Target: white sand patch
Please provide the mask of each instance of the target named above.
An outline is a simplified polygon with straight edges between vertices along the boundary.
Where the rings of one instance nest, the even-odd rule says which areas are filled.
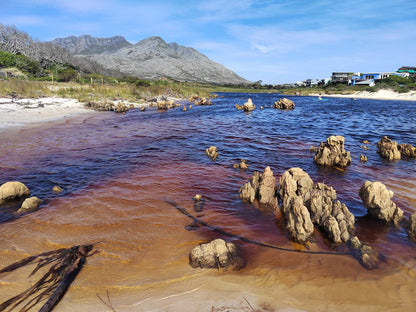
[[[353,98],[370,99],[391,100],[415,101],[416,101],[416,91],[413,91],[405,93],[401,93],[395,92],[391,90],[380,90],[376,92],[360,91],[349,94],[321,94],[320,96],[327,97],[332,97]],[[310,94],[310,96],[319,96],[318,94]]]
[[[77,115],[82,114],[94,113],[93,111],[85,108],[83,103],[81,103],[74,99],[49,97],[50,98],[28,99],[13,100],[8,98],[0,98],[0,129],[23,126],[25,125],[44,122],[77,116]]]

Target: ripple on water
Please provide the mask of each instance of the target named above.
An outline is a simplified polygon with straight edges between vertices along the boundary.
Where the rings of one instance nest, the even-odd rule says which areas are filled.
[[[192,312],[196,308],[238,306],[245,303],[242,294],[256,307],[266,303],[271,309],[294,308],[312,311],[330,310],[349,311],[377,311],[381,309],[412,311],[415,305],[415,244],[408,241],[405,231],[369,219],[358,195],[361,185],[367,180],[380,180],[395,192],[394,200],[408,215],[416,210],[416,198],[412,190],[416,189],[415,162],[411,159],[388,164],[377,155],[375,144],[385,134],[400,142],[415,144],[416,123],[414,103],[400,102],[401,110],[388,109],[394,102],[329,98],[322,101],[309,97],[290,97],[296,104],[296,110],[283,112],[269,107],[280,96],[272,94],[224,94],[225,98],[216,99],[216,106],[194,108],[185,113],[178,109],[161,113],[150,110],[145,112],[131,111],[124,116],[113,114],[101,114],[85,120],[75,120],[10,131],[8,136],[1,136],[0,181],[19,180],[28,185],[34,195],[45,199],[42,209],[10,222],[0,224],[0,266],[43,251],[90,242],[98,242],[99,253],[91,257],[60,305],[61,311],[85,310],[92,306],[96,309],[105,308],[95,294],[105,297],[107,289],[116,311],[146,311],[151,309],[185,311],[184,301]],[[189,251],[198,244],[221,235],[205,228],[185,229],[192,222],[164,201],[169,198],[206,222],[252,239],[290,248],[300,248],[289,241],[281,218],[274,219],[273,213],[241,201],[238,196],[238,188],[250,178],[254,170],[262,170],[269,165],[277,178],[290,167],[299,166],[309,173],[315,182],[324,182],[334,187],[340,200],[345,203],[357,217],[357,234],[385,255],[386,260],[378,271],[365,271],[353,257],[312,255],[277,251],[238,241],[248,262],[246,268],[238,272],[227,272],[193,269],[187,264]],[[346,148],[354,156],[352,165],[344,171],[318,167],[313,163],[309,148],[333,134],[346,136]],[[0,277],[0,302],[26,287],[26,275],[19,274]],[[249,114],[235,110],[234,103],[243,104],[249,96],[257,106],[264,105],[265,110],[255,110]],[[311,250],[332,250],[324,236],[317,231]],[[367,163],[359,163],[358,158],[364,138],[370,141]],[[212,162],[203,151],[211,145],[218,146],[219,158]],[[234,170],[232,164],[247,158],[248,171]],[[203,207],[194,207],[193,196],[198,193],[206,198]],[[51,189],[58,184],[65,189],[61,195],[52,194]],[[12,211],[1,210],[2,216],[10,216]]]

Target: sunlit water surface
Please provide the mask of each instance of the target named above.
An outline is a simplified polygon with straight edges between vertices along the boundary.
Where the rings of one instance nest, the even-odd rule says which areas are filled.
[[[105,299],[117,311],[251,311],[251,307],[272,311],[414,311],[416,307],[416,244],[408,239],[405,230],[376,222],[368,218],[357,192],[366,180],[380,181],[395,192],[393,199],[404,211],[406,217],[416,211],[416,161],[407,159],[394,162],[384,161],[376,152],[376,143],[384,134],[400,143],[416,144],[416,103],[412,102],[303,97],[289,97],[297,104],[294,111],[282,111],[269,108],[280,96],[273,94],[221,94],[222,98],[214,100],[215,105],[194,107],[186,112],[177,109],[161,112],[150,109],[144,112],[132,110],[124,114],[98,113],[88,117],[54,122],[38,126],[0,132],[0,183],[16,180],[26,183],[32,195],[44,199],[40,210],[17,218],[14,207],[0,208],[0,268],[28,256],[54,249],[95,242],[98,253],[87,259],[87,263],[55,311],[112,311],[99,298]],[[356,215],[357,235],[384,255],[385,259],[377,270],[367,271],[351,256],[316,255],[278,251],[234,240],[242,249],[247,265],[242,271],[225,271],[194,269],[188,265],[188,256],[193,247],[221,235],[204,228],[187,231],[190,220],[165,201],[171,199],[206,222],[238,235],[288,248],[300,248],[289,241],[281,220],[276,220],[272,212],[239,200],[238,189],[250,178],[254,170],[261,171],[269,165],[277,178],[290,167],[301,167],[317,182],[323,182],[334,187],[340,200]],[[309,150],[310,145],[316,146],[330,135],[343,135],[346,141],[345,146],[353,157],[352,165],[343,171],[315,166]],[[33,282],[27,269],[0,275],[0,302],[17,294]],[[310,248],[314,250],[334,250],[321,233],[316,232]],[[235,110],[234,103],[243,104],[250,96],[257,107],[251,114]],[[203,151],[212,144],[218,147],[219,158],[212,162]],[[206,201],[202,211],[194,211],[194,194],[202,194]],[[242,172],[231,167],[241,159],[246,159],[250,169]],[[55,184],[65,189],[62,194],[53,194],[51,190]],[[363,139],[370,141],[369,150],[361,149]],[[359,162],[359,154],[368,156],[368,163]]]

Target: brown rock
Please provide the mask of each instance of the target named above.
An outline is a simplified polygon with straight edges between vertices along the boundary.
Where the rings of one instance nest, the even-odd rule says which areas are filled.
[[[244,103],[243,107],[244,111],[248,112],[252,111],[256,108],[255,104],[254,106],[250,97],[246,103]]]
[[[398,149],[403,157],[404,156],[411,158],[416,158],[416,148],[411,145],[412,144],[400,144],[398,145]]]
[[[210,156],[212,160],[215,160],[218,156],[217,147],[213,146],[210,146],[210,147],[205,150],[207,151],[205,151],[208,156]]]
[[[359,195],[363,202],[365,207],[368,211],[369,214],[375,217],[380,220],[388,222],[392,221],[396,223],[403,217],[403,212],[400,208],[396,207],[395,203],[390,200],[393,196],[393,192],[387,189],[385,185],[380,182],[374,182],[366,181],[359,191]]]
[[[350,152],[346,152],[344,148],[344,142],[345,140],[343,136],[329,136],[326,142],[321,142],[321,143],[314,157],[314,161],[319,165],[328,166],[333,166],[343,168],[351,164],[351,159]]]
[[[415,238],[416,238],[416,212],[412,214],[409,219],[409,224],[408,233],[410,237]]]
[[[28,188],[22,183],[17,181],[10,181],[12,182],[7,182],[1,185],[0,188],[0,205],[8,201],[9,201],[23,197],[29,196],[30,192]]]
[[[203,268],[227,268],[230,266],[237,270],[244,267],[244,261],[242,257],[241,257],[237,248],[233,243],[227,242],[221,239],[216,239],[208,243],[197,246],[192,250],[189,257],[190,265],[194,268],[200,267]]]
[[[302,197],[295,195],[289,199],[288,206],[290,206],[290,209],[286,209],[285,217],[286,221],[286,227],[292,240],[293,240],[299,243],[304,243],[308,241],[311,237],[314,231],[314,227],[310,217],[310,214],[308,210],[304,205]]]
[[[277,109],[281,109],[285,110],[294,109],[295,107],[295,106],[294,102],[286,98],[282,98],[284,99],[279,99],[279,100],[275,102],[273,107]]]
[[[34,211],[38,209],[42,201],[39,198],[35,197],[31,197],[26,199],[25,200],[22,204],[21,208],[16,212],[20,213],[25,213]]]
[[[63,192],[63,189],[59,186],[55,186],[52,188],[52,192],[55,194],[57,194]]]
[[[252,178],[247,182],[239,189],[240,197],[241,199],[249,201],[251,203],[253,203],[257,196],[260,182],[260,173],[256,170],[253,174]]]
[[[368,157],[361,154],[360,155],[360,161],[363,162],[367,162],[368,159],[366,158]]]
[[[397,142],[390,139],[386,136],[384,136],[377,144],[377,149],[378,147],[377,153],[379,153],[381,157],[382,157],[391,161],[401,159],[401,154],[399,150],[398,149]]]

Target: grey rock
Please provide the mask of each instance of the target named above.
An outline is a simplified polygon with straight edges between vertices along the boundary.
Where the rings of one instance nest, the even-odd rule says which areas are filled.
[[[200,267],[203,268],[227,268],[231,266],[236,270],[240,269],[244,267],[244,261],[242,257],[241,257],[237,248],[233,243],[227,242],[221,239],[216,239],[208,243],[197,246],[192,250],[189,257],[190,265],[194,268]]]
[[[331,136],[327,138],[326,142],[321,142],[321,143],[314,157],[314,161],[319,165],[328,166],[334,166],[344,168],[351,164],[351,159],[350,152],[346,152],[344,148],[344,144],[345,140],[343,136]]]
[[[250,202],[253,203],[255,199],[258,199],[259,203],[269,205],[276,207],[278,202],[276,194],[275,178],[272,171],[270,167],[266,167],[261,175],[259,172],[255,171],[250,181],[247,182],[239,189],[240,197],[241,198]]]
[[[377,144],[377,149],[378,147],[377,153],[379,153],[381,157],[382,157],[389,160],[390,161],[397,160],[401,159],[401,154],[399,150],[398,149],[397,142],[390,139],[386,136],[384,136]]]
[[[286,223],[286,227],[292,240],[293,240],[299,243],[304,243],[308,241],[311,237],[314,231],[314,226],[311,220],[310,215],[308,209],[304,205],[302,197],[295,195],[289,199],[289,203],[290,209],[287,209],[285,215]]]
[[[403,216],[403,212],[391,199],[394,195],[392,191],[387,189],[385,185],[380,182],[374,182],[366,181],[361,188],[359,192],[359,195],[363,202],[365,207],[368,211],[369,214],[375,217],[380,220],[388,222],[393,222],[397,223]]]
[[[130,75],[145,79],[153,80],[163,78],[169,78],[180,81],[227,84],[249,84],[250,82],[236,74],[222,65],[213,61],[193,48],[181,46],[176,43],[166,43],[161,37],[149,37],[133,45],[127,42],[123,37],[101,38],[96,38],[89,36],[73,37],[57,39],[51,42],[74,52],[78,58],[93,60],[108,70],[114,71],[118,71],[126,75]]]
[[[0,205],[8,201],[25,197],[30,195],[30,191],[29,190],[23,183],[16,181],[12,181],[4,183],[0,187]]]

